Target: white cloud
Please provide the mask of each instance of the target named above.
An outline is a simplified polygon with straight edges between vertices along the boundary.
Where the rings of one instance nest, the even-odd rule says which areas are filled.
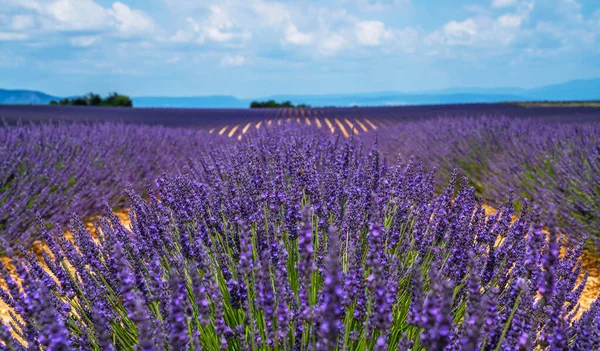
[[[193,35],[192,32],[186,30],[182,30],[180,29],[173,35],[167,38],[168,41],[176,43],[185,43],[189,42],[193,39]]]
[[[7,5],[11,7],[17,7],[25,9],[34,11],[38,11],[41,10],[42,5],[41,5],[39,0],[3,0],[3,4]]]
[[[402,51],[409,53],[414,53],[418,48],[420,43],[419,41],[420,37],[419,33],[416,29],[409,27],[403,29],[394,31],[390,43],[389,47],[393,49],[399,49]]]
[[[194,41],[201,44],[210,41],[221,43],[226,43],[235,40],[239,40],[243,41],[251,38],[253,34],[249,31],[244,29],[240,29],[236,24],[229,11],[226,7],[214,5],[209,7],[210,16],[200,21],[198,21],[191,17],[185,18],[188,24],[188,28],[184,30],[178,30],[176,34],[169,39],[175,42],[189,42]]]
[[[431,32],[411,27],[402,28],[390,20],[388,14],[373,13],[379,11],[403,11],[407,9],[417,14],[410,0],[334,0],[308,3],[300,1],[276,0],[161,0],[170,9],[161,14],[161,23],[176,26],[171,32],[164,29],[139,7],[135,8],[124,0],[0,0],[9,4],[8,10],[0,9],[0,40],[29,40],[28,45],[34,45],[36,37],[47,46],[61,40],[44,40],[49,36],[56,35],[75,46],[87,47],[125,37],[135,37],[147,44],[148,52],[160,50],[163,55],[157,55],[163,63],[182,58],[182,62],[193,62],[184,46],[203,45],[202,51],[225,66],[245,65],[251,57],[254,65],[263,57],[276,52],[279,60],[286,61],[285,56],[298,60],[319,60],[324,56],[343,55],[350,60],[357,60],[368,55],[395,55],[414,53],[423,57],[432,53],[442,53],[454,57],[476,56],[484,49],[495,54],[522,51],[531,44],[531,54],[543,46],[559,45],[582,48],[582,43],[595,48],[600,40],[600,9],[595,16],[582,15],[581,0],[548,0],[543,15],[532,15],[534,0],[488,0],[476,6],[460,8],[464,17],[453,17]],[[174,53],[169,43],[178,43]],[[133,44],[133,40],[127,40],[127,45]],[[549,25],[541,25],[544,19]]]
[[[220,42],[225,42],[230,41],[235,38],[236,38],[237,34],[232,32],[225,32],[220,30],[220,29],[214,27],[210,27],[205,29],[204,33],[201,40],[199,40],[203,42],[205,38],[207,38],[213,41]]]
[[[185,29],[180,29],[173,35],[168,38],[168,41],[179,43],[185,43],[193,41],[197,34],[200,30],[200,25],[196,22],[195,22],[193,18],[189,17],[184,20],[188,23],[189,28]]]
[[[29,38],[27,34],[23,33],[7,32],[0,32],[0,41],[19,41],[26,40]]]
[[[554,17],[545,18],[536,22],[533,30],[538,40],[547,43],[542,49],[547,50],[550,48],[567,52],[578,50],[582,53],[596,53],[600,52],[600,10],[597,10],[588,17],[583,15],[581,5],[578,1],[572,0],[556,0],[553,3]]]
[[[248,40],[252,39],[256,45],[280,45],[287,50],[301,50],[310,56],[331,55],[360,46],[382,46],[390,44],[395,48],[405,52],[414,51],[418,35],[415,30],[398,29],[386,26],[383,22],[374,20],[363,20],[349,13],[344,9],[332,9],[321,4],[315,5],[302,5],[291,2],[282,2],[262,0],[250,0],[246,1],[230,0],[194,5],[195,11],[186,11],[185,26],[167,37],[169,41],[179,43],[197,43],[204,44],[211,42],[219,44],[223,47],[243,48]],[[368,3],[386,6],[409,3],[409,0],[386,0]],[[165,0],[175,8],[178,4],[171,0]]]
[[[471,44],[474,39],[477,35],[479,31],[478,25],[474,18],[470,18],[460,22],[456,21],[451,21],[444,25],[442,29],[429,35],[428,40],[452,46],[459,45],[466,45]]]
[[[71,30],[75,31],[86,30],[95,30],[104,28],[112,21],[106,9],[92,0],[58,0],[50,3],[49,5],[36,7],[42,14],[50,17],[54,21],[51,25],[55,26],[57,30]]]
[[[341,34],[335,33],[331,33],[331,34],[324,36],[318,44],[320,53],[326,55],[334,55],[343,48],[346,42],[345,38]]]
[[[268,2],[260,0],[255,0],[249,2],[251,10],[260,17],[261,21],[264,21],[264,24],[271,26],[279,26],[286,23],[289,23],[291,17],[289,11],[285,5],[281,3],[275,2]]]
[[[558,6],[556,6],[556,11],[560,16],[565,18],[574,22],[579,22],[583,21],[583,16],[581,12],[582,5],[578,1],[574,0],[559,0]]]
[[[226,30],[232,28],[234,25],[233,20],[231,19],[229,11],[225,8],[220,6],[210,6],[210,15],[207,21],[206,21],[208,26],[216,28],[220,30]]]
[[[358,7],[361,11],[372,12],[380,12],[388,10],[394,7],[410,5],[411,0],[353,0],[357,3]]]
[[[12,19],[11,28],[14,30],[19,31],[23,31],[32,28],[34,25],[34,21],[32,16],[26,15],[15,15]]]
[[[495,18],[484,15],[468,18],[462,21],[451,21],[447,23],[440,29],[429,34],[425,40],[425,44],[431,47],[441,45],[450,47],[459,46],[485,47],[490,48],[500,46],[507,46],[515,42],[518,37],[523,34],[523,23],[528,19],[530,14],[533,9],[533,2],[521,2],[514,13],[507,13]]]
[[[120,33],[125,36],[131,36],[149,34],[154,30],[154,23],[152,19],[143,12],[138,10],[133,10],[126,5],[120,2],[114,2],[109,12],[113,16],[116,21],[116,26]]]
[[[154,20],[142,11],[133,9],[125,4],[118,1],[114,2],[111,7],[106,8],[93,0],[31,0],[11,1],[11,6],[26,12],[13,17],[11,26],[17,31],[29,31],[33,30],[45,32],[79,32],[84,31],[113,33],[127,37],[152,34],[155,27]]]
[[[245,61],[245,57],[240,55],[234,56],[226,55],[228,56],[223,57],[220,63],[221,66],[226,67],[233,67],[240,66],[244,65]]]
[[[292,44],[297,45],[309,45],[313,43],[313,39],[312,35],[300,32],[294,24],[289,23],[285,30],[285,41]]]
[[[87,47],[91,46],[100,40],[100,36],[79,36],[77,37],[71,38],[70,41],[73,46],[82,47]]]
[[[210,8],[211,14],[206,22],[202,27],[201,32],[202,32],[200,40],[202,42],[207,39],[217,42],[227,42],[236,39],[248,39],[251,37],[251,33],[246,30],[240,30],[235,28],[235,23],[227,9],[219,6],[213,6]]]
[[[276,2],[269,2],[261,0],[248,1],[250,7],[249,10],[255,15],[258,20],[256,24],[259,27],[267,27],[283,32],[283,38],[281,42],[299,46],[306,46],[314,43],[314,39],[312,34],[300,31],[296,25],[292,20],[291,8],[284,3]]]
[[[502,16],[498,18],[497,22],[499,26],[506,28],[519,28],[524,18],[521,16],[513,14],[508,14]]]
[[[496,8],[500,8],[512,6],[517,4],[518,2],[518,0],[493,0],[492,3],[492,7]]]
[[[321,11],[319,14],[319,25],[314,35],[317,46],[317,52],[323,55],[330,56],[337,54],[342,51],[347,52],[358,49],[362,46],[376,48],[386,54],[393,53],[414,53],[419,45],[419,32],[412,27],[396,28],[386,25],[384,22],[376,20],[364,20],[346,11]]]
[[[198,11],[188,14],[184,28],[180,28],[172,35],[168,37],[169,41],[177,43],[194,43],[205,44],[210,42],[218,44],[224,47],[234,47],[239,48],[244,47],[247,42],[256,36],[262,43],[269,42],[282,45],[290,44],[289,48],[313,45],[316,41],[315,37],[316,31],[306,32],[300,29],[292,19],[295,8],[286,3],[261,0],[238,1],[234,0],[195,5]],[[172,6],[176,7],[178,5],[173,1]]]
[[[390,36],[390,33],[386,31],[385,24],[379,21],[362,21],[355,24],[356,37],[359,43],[363,45],[370,46],[376,46],[380,44],[382,37],[386,36]]]

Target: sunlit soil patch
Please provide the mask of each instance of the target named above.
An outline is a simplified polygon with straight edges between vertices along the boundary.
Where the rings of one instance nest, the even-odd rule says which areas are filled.
[[[580,308],[576,314],[576,318],[580,317],[582,313],[588,310],[593,302],[597,298],[600,291],[600,258],[588,250],[584,250],[582,258],[582,271],[577,280],[578,285],[584,277],[586,270],[589,275],[585,287],[579,300]],[[484,204],[483,207],[488,216],[496,214],[498,211],[494,207]],[[561,254],[563,256],[566,252],[566,247],[562,247]],[[502,241],[498,240],[495,245],[499,245]],[[515,217],[512,219],[516,219],[516,215]]]
[[[36,257],[38,262],[47,273],[56,280],[54,276],[48,268],[44,260],[42,255],[44,251],[50,252],[48,246],[41,240],[36,240],[32,245],[31,250]],[[13,320],[11,316],[12,308],[7,305],[1,298],[0,301],[0,319],[4,325],[8,325]],[[15,281],[19,282],[20,280],[16,273],[15,268],[9,257],[4,256],[0,258],[3,265],[7,270]],[[115,212],[121,223],[125,228],[130,228],[131,222],[127,210]],[[98,218],[98,216],[89,219],[89,220],[84,223],[87,229],[95,239],[97,236],[96,229],[94,225]],[[72,233],[66,229],[64,238],[72,242],[73,242],[73,238]],[[0,288],[7,289],[6,281],[0,277]]]
[[[369,119],[365,118],[364,117],[365,122],[374,130],[377,130],[377,126],[372,122]]]
[[[361,128],[364,132],[368,132],[368,130],[366,126],[358,119],[355,119],[355,121]]]
[[[220,130],[218,134],[221,135],[223,135],[227,129],[228,127],[227,125],[225,126]]]
[[[335,132],[335,128],[328,118],[325,117],[324,119],[329,128],[332,134],[333,133]]]
[[[321,128],[322,126],[322,124],[319,118],[317,117],[315,117],[315,122],[318,128]]]
[[[325,123],[332,134],[338,131],[347,139],[352,135],[358,135],[377,130],[378,126],[384,126],[393,124],[393,121],[376,119],[375,122],[365,118],[364,122],[358,119],[350,117],[339,118],[333,116],[319,118],[318,111],[313,114],[304,112],[304,110],[295,111],[286,109],[277,113],[274,119],[263,120],[256,122],[248,122],[245,124],[239,124],[232,127],[228,125],[221,127],[213,127],[209,130],[209,134],[217,133],[219,135],[225,135],[231,138],[236,138],[240,141],[245,133],[246,134],[253,124],[258,130],[263,124],[269,126],[274,125],[281,126],[286,124],[291,125],[297,124],[298,125],[315,126],[321,129]]]
[[[356,135],[360,134],[359,133],[357,129],[355,128],[353,123],[346,118],[344,118],[344,120],[348,126],[349,126],[351,131]]]
[[[248,122],[244,128],[242,129],[242,133],[245,134],[250,127],[252,123],[253,122]]]
[[[239,125],[237,125],[233,127],[230,131],[228,135],[228,137],[232,137],[235,133],[236,131],[239,127]]]
[[[339,119],[335,118],[334,120],[340,129],[343,135],[347,138],[350,136],[343,124],[341,123]]]

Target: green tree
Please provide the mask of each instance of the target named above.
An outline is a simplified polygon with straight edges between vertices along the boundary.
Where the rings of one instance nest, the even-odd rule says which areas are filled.
[[[296,106],[290,101],[285,101],[281,103],[279,103],[272,99],[263,102],[257,101],[252,101],[250,105],[250,108],[310,108],[310,106],[305,104],[301,104]]]
[[[120,107],[132,107],[133,105],[132,101],[128,96],[117,94],[119,93],[113,92],[104,100],[104,104],[109,106]]]
[[[73,99],[65,98],[61,99],[58,101],[51,100],[49,105],[66,105],[89,106],[119,107],[133,107],[133,103],[130,97],[113,92],[103,99],[100,95],[92,93],[86,95],[81,97],[71,98]]]
[[[102,102],[102,99],[100,95],[92,93],[89,93],[86,97],[86,99],[88,103],[88,105],[93,106],[100,106]]]
[[[79,98],[72,99],[70,104],[72,105],[79,106],[88,106],[88,103],[86,99],[82,97],[77,97]]]

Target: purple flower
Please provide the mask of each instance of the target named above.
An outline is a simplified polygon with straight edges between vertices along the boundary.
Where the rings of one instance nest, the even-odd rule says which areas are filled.
[[[169,314],[167,319],[169,324],[169,343],[171,347],[178,350],[182,350],[187,348],[190,341],[188,330],[188,304],[189,304],[185,282],[178,271],[171,270],[170,287],[171,293]]]
[[[317,344],[317,350],[330,350],[336,347],[342,324],[342,319],[344,315],[344,310],[342,305],[343,297],[343,279],[339,257],[338,231],[332,227],[328,229],[328,252],[325,264],[326,265],[323,285],[324,289],[322,297],[322,301],[319,307],[318,330],[318,334],[319,338]]]

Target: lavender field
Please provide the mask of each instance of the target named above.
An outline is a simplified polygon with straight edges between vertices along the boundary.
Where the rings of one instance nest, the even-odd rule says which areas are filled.
[[[502,104],[411,107],[223,110],[113,109],[46,106],[0,106],[0,160],[0,240],[2,244],[1,290],[3,326],[0,330],[1,347],[10,350],[550,350],[600,350],[599,250],[600,220],[600,110],[591,108],[527,108]]]
[[[50,122],[74,122],[91,123],[106,122],[130,124],[158,125],[172,127],[187,127],[219,130],[228,125],[229,130],[237,125],[241,129],[249,122],[256,122],[291,118],[295,122],[297,117],[305,124],[305,118],[318,118],[325,124],[324,118],[328,118],[335,125],[334,118],[339,118],[346,128],[353,129],[342,122],[344,118],[352,120],[359,119],[368,129],[372,129],[364,119],[376,120],[382,123],[396,123],[400,121],[418,120],[443,117],[466,117],[483,115],[496,117],[503,116],[511,118],[540,119],[545,122],[574,122],[597,121],[599,108],[587,107],[544,107],[540,106],[524,107],[515,104],[497,103],[469,104],[375,107],[355,107],[263,109],[192,109],[161,108],[109,109],[99,107],[27,105],[0,105],[0,119],[11,126],[19,122],[43,123]],[[357,130],[362,130],[362,126],[358,126]]]

